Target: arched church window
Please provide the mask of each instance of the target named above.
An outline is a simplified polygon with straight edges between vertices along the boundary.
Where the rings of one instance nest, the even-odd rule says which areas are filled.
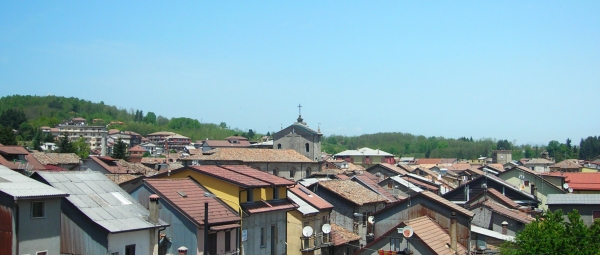
[[[309,143],[305,143],[305,148],[306,152],[309,152]]]

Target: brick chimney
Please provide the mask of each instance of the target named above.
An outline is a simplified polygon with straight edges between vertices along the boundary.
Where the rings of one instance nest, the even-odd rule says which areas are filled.
[[[508,223],[505,221],[504,221],[500,224],[502,224],[502,233],[503,235],[507,235],[507,231]]]
[[[450,233],[451,241],[451,248],[453,251],[457,251],[457,223],[456,212],[452,212],[450,219],[451,219]]]

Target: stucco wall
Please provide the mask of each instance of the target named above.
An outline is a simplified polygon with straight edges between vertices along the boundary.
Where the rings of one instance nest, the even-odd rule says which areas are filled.
[[[108,234],[108,253],[119,252],[119,254],[125,254],[125,247],[128,245],[135,245],[135,254],[150,254],[150,230],[141,230],[137,231],[134,231],[119,233]]]

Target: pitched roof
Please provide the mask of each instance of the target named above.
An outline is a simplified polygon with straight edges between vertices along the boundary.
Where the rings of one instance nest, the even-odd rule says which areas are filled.
[[[68,193],[35,180],[8,168],[0,165],[0,192],[8,195],[14,198],[15,200],[20,199],[29,199],[59,197],[64,197],[69,196]]]
[[[130,152],[144,152],[148,151],[139,145],[137,145],[133,147],[128,150]]]
[[[396,173],[399,175],[405,175],[409,173],[405,170],[397,166],[387,163],[381,163],[377,165],[380,166],[391,171]],[[374,165],[373,167],[375,167]]]
[[[134,163],[125,161],[121,159],[117,160],[110,157],[104,157],[100,156],[100,157],[93,156],[89,158],[95,162],[107,171],[112,174],[141,174],[147,176],[152,176],[158,172],[154,169],[147,167],[141,163]]]
[[[507,207],[516,209],[522,206],[512,200],[493,188],[488,188],[488,194],[493,196],[495,197]]]
[[[394,155],[378,149],[376,150],[366,147],[364,147],[357,150],[346,150],[336,154],[334,156],[338,157],[341,156],[392,156]]]
[[[204,140],[202,144],[202,146],[216,147],[249,147],[250,145],[249,141],[245,140],[242,140],[236,143],[233,143],[227,140]]]
[[[139,178],[144,178],[144,176],[143,175],[125,174],[105,174],[105,176],[115,183],[119,185],[126,182]]]
[[[363,172],[363,174],[354,175],[351,179],[353,179],[359,181],[365,185],[370,189],[375,192],[379,194],[385,198],[390,202],[394,202],[398,200],[394,196],[391,192],[386,189],[382,187],[378,184],[379,180],[379,178],[375,176],[368,172]],[[401,199],[405,197],[401,197],[400,199]],[[374,178],[371,177],[376,177]]]
[[[547,159],[541,158],[534,158],[524,163],[524,165],[542,164],[546,164],[550,165],[555,163]]]
[[[188,178],[183,178],[179,179],[148,179],[144,180],[145,184],[158,195],[182,213],[188,217],[199,226],[204,225],[204,204],[208,202],[209,214],[209,220],[210,224],[217,224],[241,221],[238,213],[224,203],[213,197],[206,197],[204,192],[208,192],[203,186]]]
[[[38,175],[51,185],[56,188],[66,191],[71,195],[66,199],[84,215],[100,226],[112,233],[145,229],[161,227],[169,224],[159,220],[159,225],[148,221],[149,212],[135,199],[100,172],[90,171],[71,171],[67,172],[37,172],[33,175]]]
[[[474,214],[471,212],[442,197],[435,194],[429,191],[424,191],[420,193],[417,193],[421,195],[438,202],[443,205],[454,210],[458,212],[466,215],[472,218]]]
[[[512,219],[526,224],[534,220],[529,214],[520,211],[515,209],[510,209],[494,202],[488,200],[481,203],[476,204],[470,207],[469,209],[477,208],[481,206],[483,206],[487,207],[492,210],[492,211]]]
[[[424,190],[406,179],[403,178],[398,176],[391,176],[393,177],[388,177],[391,179],[398,183],[399,183],[415,192],[421,192]]]
[[[417,165],[434,165],[442,163],[442,159],[440,158],[419,158],[421,159],[417,159],[415,163]]]
[[[567,159],[555,164],[550,168],[569,169],[578,169],[582,167],[582,166],[577,159]]]
[[[363,204],[381,202],[387,202],[388,199],[374,192],[351,180],[332,180],[328,181],[322,181],[318,183],[318,185],[328,190],[353,203],[357,205],[362,206]]]
[[[334,246],[339,246],[353,241],[357,241],[361,239],[362,238],[358,235],[336,224],[332,223],[331,224],[331,240]]]
[[[295,186],[290,188],[289,187],[288,191],[294,194],[298,197],[317,209],[322,210],[332,209],[334,207],[331,204],[322,198],[306,188],[298,185]]]
[[[43,164],[38,161],[35,157],[31,156],[29,152],[24,148],[20,146],[0,146],[0,164],[14,170],[25,170],[26,167],[28,171],[29,170],[45,170],[46,168]],[[24,156],[23,160],[9,160],[5,158],[5,156],[9,158],[14,157],[22,157]]]
[[[247,148],[216,148],[205,153],[200,159],[204,160],[221,161],[231,161],[254,162],[287,162],[310,163],[315,163],[311,160],[294,150],[279,150],[269,149]]]
[[[78,156],[74,153],[51,153],[35,152],[30,154],[37,159],[41,164],[46,165],[50,165],[71,164],[78,164],[80,161],[80,157]]]
[[[290,181],[282,177],[276,176],[247,166],[239,165],[224,165],[220,166],[214,165],[203,165],[199,166],[186,167],[171,171],[174,172],[185,171],[190,170],[222,180],[243,188],[260,187],[283,186],[290,186],[295,184],[295,182]],[[167,172],[163,172],[155,176],[167,175]]]
[[[596,205],[600,204],[600,194],[549,194],[546,204],[550,205],[557,204],[566,204],[571,205],[575,204],[588,205]]]
[[[418,186],[422,187],[435,193],[436,193],[439,191],[439,187],[425,182],[420,179],[415,178],[410,176],[411,175],[409,175],[401,177],[402,179],[407,181]]]

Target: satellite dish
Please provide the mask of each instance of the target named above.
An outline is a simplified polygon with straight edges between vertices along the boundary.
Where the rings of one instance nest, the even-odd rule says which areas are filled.
[[[564,189],[567,190],[569,189],[569,187],[568,183],[564,183],[563,186]]]
[[[322,228],[322,232],[326,234],[330,233],[331,231],[331,225],[326,223],[327,224],[323,224]]]
[[[369,216],[367,220],[369,222],[367,223],[373,224],[375,219],[374,220],[374,216]]]
[[[414,233],[413,229],[409,226],[405,226],[403,229],[402,233],[404,237],[408,238],[412,237],[413,233]]]
[[[312,236],[313,232],[313,231],[312,227],[308,226],[306,226],[302,229],[302,233],[304,237],[308,237]]]
[[[571,188],[568,188],[569,193],[572,193],[573,192],[573,188],[569,187]]]

